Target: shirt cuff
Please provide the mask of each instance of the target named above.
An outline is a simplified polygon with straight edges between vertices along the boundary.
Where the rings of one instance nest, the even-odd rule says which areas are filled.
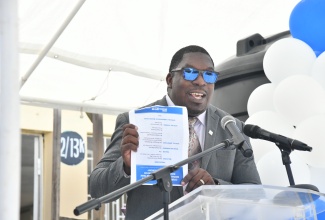
[[[123,174],[125,178],[130,178],[130,175],[127,175],[122,167],[123,171]]]
[[[124,164],[122,161],[123,166],[122,164],[122,168],[123,176],[126,178],[130,178],[130,175],[126,174],[126,172],[124,170]]]
[[[213,179],[215,183],[215,185],[221,185],[219,181],[215,178],[213,178]]]

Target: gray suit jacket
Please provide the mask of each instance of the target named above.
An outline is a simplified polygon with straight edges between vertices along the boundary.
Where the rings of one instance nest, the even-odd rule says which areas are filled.
[[[90,190],[93,198],[97,198],[103,196],[129,184],[131,179],[124,177],[123,164],[123,160],[120,151],[120,146],[122,134],[122,125],[129,123],[129,118],[128,113],[124,113],[117,116],[115,131],[112,136],[111,143],[108,147],[103,157],[92,172],[90,176]],[[210,175],[222,184],[261,184],[260,178],[253,157],[245,158],[239,150],[226,148],[228,149],[216,151],[203,158],[201,167],[210,173]],[[126,219],[143,219],[163,208],[162,198],[162,194],[160,190],[157,186],[141,186],[128,192],[127,203],[127,210]],[[231,137],[221,126],[221,120],[227,113],[209,104],[207,111],[206,120],[205,150],[214,146]],[[183,196],[183,187],[174,187],[170,194],[172,202]],[[147,106],[159,105],[167,106],[166,97]],[[236,119],[236,123],[241,131],[243,128],[243,122]],[[209,136],[210,129],[214,134]],[[248,144],[249,139],[246,136]]]

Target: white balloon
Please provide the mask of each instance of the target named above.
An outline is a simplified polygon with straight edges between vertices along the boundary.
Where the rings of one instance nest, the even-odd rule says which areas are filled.
[[[289,137],[293,137],[294,127],[287,122],[286,119],[277,113],[272,111],[261,111],[252,115],[246,120],[245,124],[251,124],[256,125],[262,128],[263,129],[274,133],[283,135]],[[253,150],[255,161],[256,162],[258,162],[264,155],[273,150],[278,148],[273,142],[257,139],[250,138],[250,140]]]
[[[313,148],[311,152],[299,151],[299,155],[305,159],[308,164],[313,166],[320,167],[325,167],[325,143],[324,139],[325,133],[325,114],[321,115],[317,115],[309,118],[305,120],[298,124],[296,129],[294,133],[294,138],[305,143]]]
[[[316,114],[325,113],[325,91],[320,84],[316,81],[310,76],[306,75],[295,75],[286,78],[279,83],[275,89],[274,94],[274,104],[276,111],[281,114],[294,125],[296,125],[303,120]]]
[[[247,104],[248,115],[251,115],[257,112],[265,110],[274,111],[275,111],[275,109],[273,103],[273,96],[275,88],[275,85],[271,83],[267,83],[259,86],[250,94]]]
[[[312,184],[318,188],[320,192],[325,193],[325,174],[324,176],[325,171],[325,167],[318,167],[310,166],[309,164],[309,167],[311,175],[311,184]]]
[[[287,77],[292,75],[301,74],[310,74],[312,66],[316,59],[316,56],[314,52],[311,47],[304,42],[298,39],[292,38],[285,38],[277,41],[270,46],[266,52],[263,61],[263,67],[267,78],[273,83],[278,83]]]
[[[320,84],[321,84],[324,89],[325,89],[325,52],[322,53],[322,54],[318,56],[312,67],[311,74],[312,77]]]
[[[290,185],[289,179],[286,170],[285,166],[283,165],[282,158],[280,150],[274,150],[263,156],[257,164],[257,168],[260,175],[261,181],[263,185],[272,185],[281,186],[285,187]],[[292,153],[290,155],[291,162],[290,166],[295,184],[309,184],[310,182],[311,176],[309,168],[303,158],[296,154]]]

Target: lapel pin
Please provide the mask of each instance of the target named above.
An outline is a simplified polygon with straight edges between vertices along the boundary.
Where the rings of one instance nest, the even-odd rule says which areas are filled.
[[[208,134],[209,132],[209,135],[213,135],[213,131],[209,130]]]

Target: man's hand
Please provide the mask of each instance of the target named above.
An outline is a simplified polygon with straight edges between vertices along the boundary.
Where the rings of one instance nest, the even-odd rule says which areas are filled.
[[[131,157],[131,151],[135,151],[136,153],[139,143],[139,136],[137,130],[138,129],[135,125],[131,124],[125,124],[123,127],[123,132],[121,144],[121,154],[123,159],[124,165],[124,170],[127,175],[130,175]]]
[[[202,185],[215,185],[215,183],[211,175],[205,170],[201,168],[197,168],[192,170],[191,170],[184,178],[181,183],[183,187],[184,186],[187,184],[185,191],[186,193],[190,192],[195,189],[201,186]]]

